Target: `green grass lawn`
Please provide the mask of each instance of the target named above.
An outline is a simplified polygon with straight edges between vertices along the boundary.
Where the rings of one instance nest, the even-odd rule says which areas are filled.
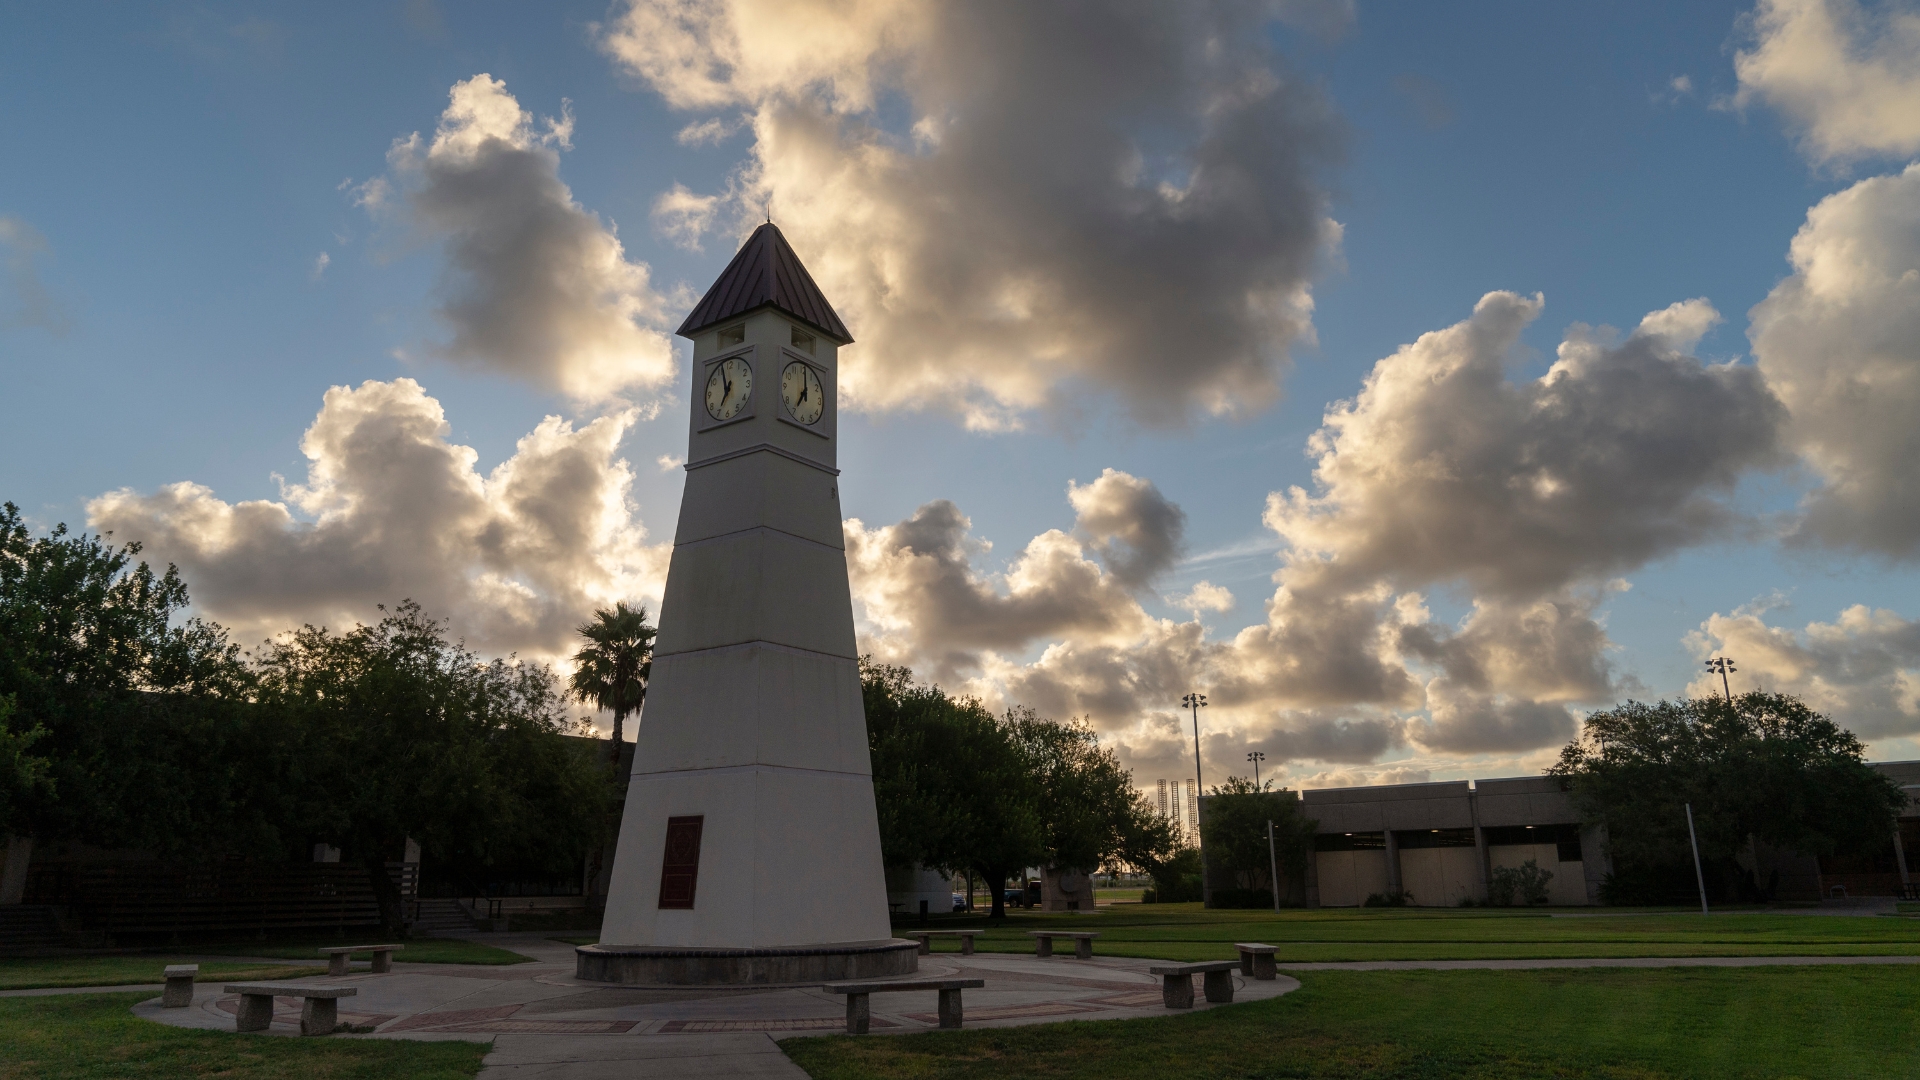
[[[1100,932],[1095,954],[1190,961],[1231,959],[1235,941],[1257,941],[1277,945],[1280,962],[1456,959],[1748,955],[1920,955],[1920,921],[1894,918],[1805,916],[1754,911],[1703,916],[1682,911],[1625,912],[1595,908],[1595,917],[1557,917],[1539,909],[1364,909],[1264,911],[1205,910],[1195,903],[1109,907],[1091,915],[1013,913],[997,926],[982,916],[949,916],[930,923],[936,929],[983,928],[977,947],[986,951],[1029,952],[1033,946],[1027,930],[1068,927]],[[957,951],[958,941],[936,939],[936,951]]]
[[[136,1018],[129,1011],[130,1006],[150,995],[126,993],[0,999],[0,1080],[82,1080],[136,1078],[220,1077],[224,1080],[467,1080],[476,1074],[488,1047],[476,1043],[284,1038],[176,1028]]]
[[[1908,1077],[1920,1075],[1920,972],[1906,967],[1823,967],[1817,968],[1302,973],[1302,988],[1281,998],[1181,1016],[880,1037],[816,1037],[784,1041],[781,1048],[817,1080],[1006,1080],[1165,1080],[1304,1080],[1308,1078],[1439,1080],[1443,1078],[1645,1080],[1660,1078],[1833,1077]]]
[[[146,954],[142,955],[0,958],[0,990],[54,987],[160,984],[166,964],[193,962],[179,957]],[[198,981],[282,979],[324,974],[325,966],[297,965],[265,965],[255,962],[202,962]]]
[[[403,949],[395,954],[395,960],[401,962],[500,965],[531,962],[532,958],[500,948],[458,939],[428,938],[405,940]],[[321,939],[196,946],[193,951],[205,954],[262,957],[308,960],[318,957],[318,949],[348,945],[385,943],[369,938],[355,940]],[[355,959],[370,959],[370,954],[357,954]]]
[[[325,963],[317,949],[350,942],[283,940],[257,943],[186,946],[173,953],[142,953],[19,958],[0,958],[0,990],[51,987],[127,985],[162,981],[161,969],[169,963],[201,962],[200,981],[295,978],[326,973]],[[419,962],[500,965],[530,962],[531,957],[490,946],[452,939],[426,939],[406,942],[396,960]],[[296,964],[263,964],[257,961],[208,962],[191,959],[207,955],[281,959],[301,962]],[[356,959],[370,959],[370,954],[359,954]]]

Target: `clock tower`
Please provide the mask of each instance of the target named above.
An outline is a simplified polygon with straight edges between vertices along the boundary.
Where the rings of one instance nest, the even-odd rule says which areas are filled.
[[[694,343],[687,476],[600,942],[577,950],[582,979],[637,984],[776,984],[900,974],[916,970],[916,945],[891,938],[845,556],[836,468],[837,350],[853,339],[775,225],[758,227],[677,332]]]

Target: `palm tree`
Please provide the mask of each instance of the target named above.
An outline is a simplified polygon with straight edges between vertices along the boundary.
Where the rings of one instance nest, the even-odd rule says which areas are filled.
[[[576,667],[569,681],[569,691],[577,700],[614,713],[612,760],[618,762],[625,718],[643,705],[651,668],[651,652],[656,630],[647,622],[645,606],[631,610],[622,600],[612,610],[596,609],[594,621],[576,628],[587,644],[572,657]]]

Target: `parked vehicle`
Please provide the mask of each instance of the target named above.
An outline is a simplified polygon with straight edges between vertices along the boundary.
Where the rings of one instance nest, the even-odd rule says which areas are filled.
[[[957,912],[962,912],[967,910],[967,899],[962,893],[952,893],[952,911]]]

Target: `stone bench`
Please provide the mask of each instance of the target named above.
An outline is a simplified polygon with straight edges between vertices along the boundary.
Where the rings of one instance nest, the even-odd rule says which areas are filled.
[[[865,1034],[869,1032],[870,1018],[869,995],[875,993],[938,990],[938,1026],[942,1029],[959,1029],[962,1024],[962,989],[984,987],[984,979],[939,979],[934,980],[897,981],[825,984],[822,989],[829,993],[847,996],[846,1017],[847,1034]]]
[[[190,1006],[193,1001],[195,979],[199,971],[199,964],[167,965],[163,972],[165,983],[162,999],[162,1008],[182,1008]]]
[[[960,954],[971,955],[975,953],[975,938],[984,931],[976,930],[957,930],[955,931],[915,931],[905,932],[902,936],[919,941],[919,955],[929,955],[931,951],[931,938],[936,937],[956,936],[961,938]]]
[[[1053,953],[1053,939],[1057,937],[1072,937],[1075,942],[1075,958],[1080,959],[1092,959],[1092,940],[1101,935],[1097,932],[1038,931],[1029,931],[1028,935],[1036,938],[1036,957],[1050,957]]]
[[[371,972],[376,973],[391,973],[393,952],[403,949],[404,945],[386,944],[322,948],[317,951],[329,958],[328,976],[343,976],[349,974],[349,962],[352,954],[362,952],[372,952]]]
[[[1235,947],[1238,951],[1242,974],[1263,981],[1276,979],[1277,975],[1275,955],[1278,947],[1257,943],[1236,943]]]
[[[228,984],[223,991],[242,995],[236,1015],[236,1032],[268,1030],[273,1017],[275,997],[302,997],[301,1035],[330,1035],[338,1025],[337,1012],[337,999],[357,995],[357,988],[353,987],[274,983]]]
[[[1163,979],[1163,1005],[1170,1009],[1192,1008],[1194,1004],[1192,978],[1193,974],[1204,974],[1204,999],[1213,1003],[1230,1003],[1233,999],[1233,973],[1240,965],[1239,960],[1149,967],[1149,972]]]

